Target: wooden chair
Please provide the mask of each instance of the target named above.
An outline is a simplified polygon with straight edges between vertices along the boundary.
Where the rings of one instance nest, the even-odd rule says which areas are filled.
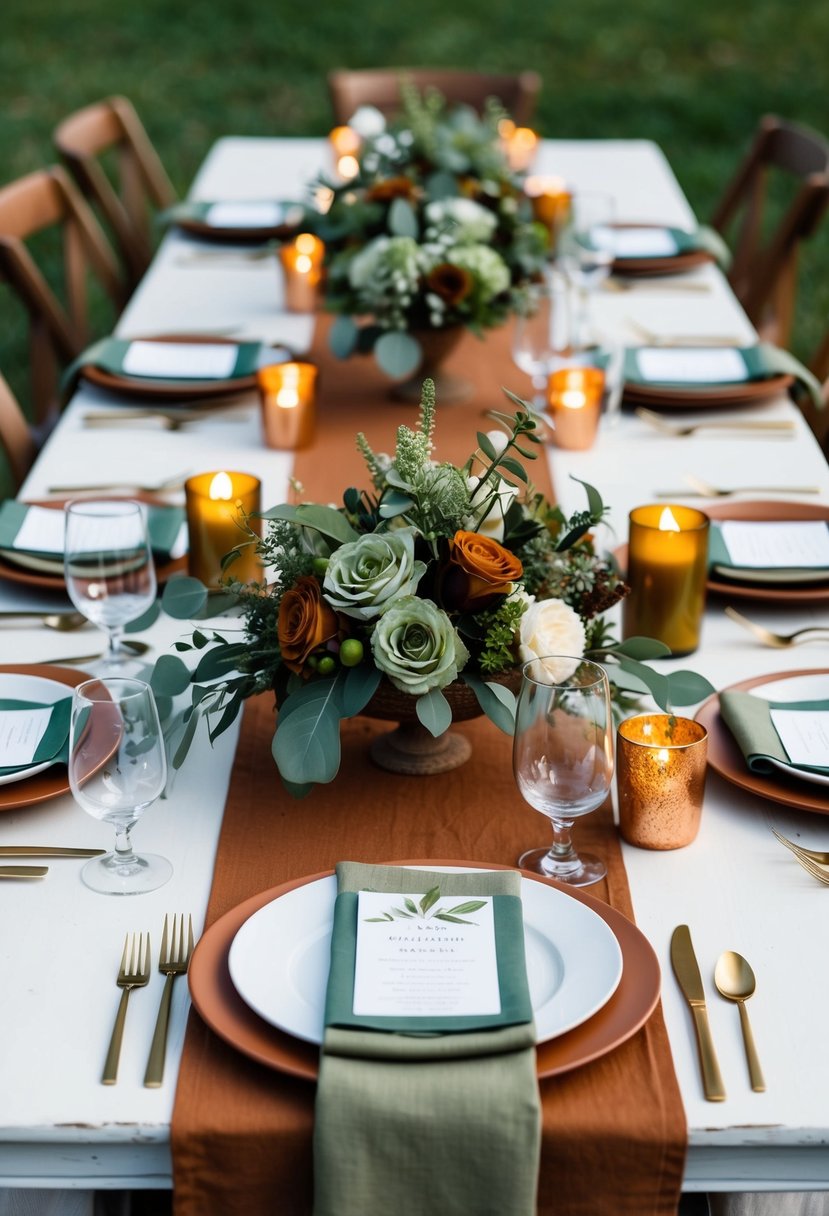
[[[65,118],[54,132],[55,146],[87,199],[99,213],[110,230],[125,266],[131,288],[141,279],[152,256],[154,245],[151,221],[152,207],[165,208],[176,202],[176,193],[150,140],[132,105],[126,98],[115,96],[86,107]],[[113,150],[116,156],[114,185],[103,166],[102,157]]]
[[[480,112],[488,98],[497,97],[517,124],[526,125],[532,117],[541,85],[541,77],[531,70],[515,74],[490,74],[449,69],[391,68],[390,69],[338,70],[330,72],[327,78],[329,92],[336,122],[344,125],[360,105],[372,105],[389,117],[400,108],[400,79],[410,81],[419,91],[434,87],[450,101],[466,104]]]
[[[12,488],[15,492],[22,483],[35,457],[37,448],[34,435],[26,420],[18,403],[5,379],[0,374],[0,450],[5,456],[11,475],[13,484]]]
[[[56,166],[30,174],[0,189],[0,281],[5,281],[23,304],[29,316],[30,367],[32,413],[36,424],[42,424],[57,411],[59,368],[72,361],[90,341],[87,272],[93,272],[118,311],[124,302],[124,289],[116,259],[91,211],[63,169]],[[59,235],[62,248],[66,309],[59,301],[25,242],[50,228]]]
[[[829,143],[819,134],[769,115],[762,119],[752,145],[714,213],[711,224],[727,238],[732,229],[737,235],[732,243],[733,261],[729,276],[732,288],[763,339],[787,347],[791,331],[796,297],[798,252],[801,241],[814,234],[829,202]],[[795,188],[776,225],[769,222],[768,193],[774,179],[784,179]]]
[[[806,419],[817,438],[825,454],[829,457],[829,329],[809,363],[810,369],[822,384],[823,410],[817,408],[810,399],[799,399],[800,407]]]

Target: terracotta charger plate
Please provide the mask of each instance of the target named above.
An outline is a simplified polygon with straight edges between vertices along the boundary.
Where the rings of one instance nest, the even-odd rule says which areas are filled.
[[[718,694],[714,694],[702,704],[694,718],[708,730],[708,765],[727,781],[746,791],[784,806],[829,815],[829,801],[825,788],[779,774],[765,774],[753,772],[748,766],[732,734],[720,715]],[[825,668],[778,672],[755,677],[732,685],[724,691],[748,691],[754,687],[799,676],[820,675],[829,674]]]
[[[758,380],[729,384],[690,388],[651,384],[624,384],[624,398],[627,404],[668,408],[704,408],[722,406],[749,405],[785,394],[794,381],[793,376],[781,374]]]
[[[256,386],[255,374],[225,380],[217,379],[200,380],[182,379],[166,380],[115,374],[90,364],[80,367],[80,375],[92,385],[122,396],[144,399],[176,399],[183,404],[194,398],[219,398],[254,390]],[[238,345],[238,341],[231,338],[201,334],[166,334],[162,336],[143,336],[138,340],[152,342],[181,343],[196,345]],[[278,362],[280,358],[275,354],[272,362]]]
[[[786,501],[762,500],[752,501],[718,502],[705,505],[702,509],[711,519],[759,522],[794,521],[829,521],[829,507],[823,505]],[[708,591],[721,595],[771,603],[814,604],[829,604],[829,571],[823,584],[784,585],[752,583],[741,580],[727,581],[724,577],[708,580]]]
[[[47,591],[66,592],[65,578],[62,574],[44,572],[26,568],[6,559],[4,555],[0,553],[0,579],[20,583]],[[159,586],[175,574],[187,572],[187,555],[164,562],[156,562],[156,576]],[[32,505],[63,510],[65,503],[71,499],[48,499],[46,500],[28,500],[28,505]],[[129,496],[129,500],[156,505],[168,505],[153,496],[141,492]],[[118,501],[118,497],[113,497],[112,501]]]
[[[207,223],[202,219],[184,217],[173,219],[172,226],[202,240],[219,242],[229,244],[255,244],[273,240],[282,240],[290,238],[300,231],[305,212],[301,203],[277,201],[277,205],[283,209],[283,216],[281,221],[275,224],[262,227],[244,227],[236,226],[222,227]]]
[[[253,1012],[237,993],[228,970],[228,955],[235,936],[246,920],[266,904],[296,888],[332,875],[330,870],[287,882],[253,896],[224,915],[206,930],[196,946],[187,975],[193,1003],[200,1016],[217,1035],[245,1055],[270,1068],[315,1082],[318,1073],[320,1048],[276,1029]],[[617,939],[622,953],[623,965],[621,982],[606,1004],[584,1023],[570,1031],[537,1046],[537,1076],[548,1077],[569,1071],[600,1057],[628,1039],[645,1023],[659,1000],[661,978],[659,964],[651,945],[637,927],[619,912],[594,897],[552,880],[522,871],[523,877],[547,884],[586,904],[607,923]],[[396,862],[390,864],[510,869],[502,865],[432,859]]]
[[[68,793],[70,789],[67,771],[65,765],[54,765],[42,772],[20,781],[0,786],[0,812],[34,805]],[[70,690],[91,677],[85,671],[45,664],[28,664],[24,665],[0,665],[0,674],[36,676],[66,685]]]

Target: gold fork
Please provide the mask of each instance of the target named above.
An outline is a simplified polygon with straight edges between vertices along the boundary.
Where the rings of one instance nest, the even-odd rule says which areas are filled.
[[[134,988],[145,987],[149,983],[151,968],[151,951],[149,934],[138,934],[126,935],[117,981],[117,986],[123,990],[103,1071],[102,1084],[111,1085],[116,1083],[119,1060],[129,995]]]
[[[777,840],[795,854],[795,856],[811,861],[820,865],[829,865],[829,852],[808,849],[795,843],[784,836],[772,827],[772,831]]]
[[[643,407],[635,408],[636,416],[659,432],[674,437],[684,437],[693,435],[702,430],[732,430],[744,432],[793,433],[795,428],[793,422],[785,420],[774,420],[744,419],[728,421],[720,420],[706,421],[689,425],[677,425],[666,421],[657,413]]]
[[[187,935],[186,943],[184,916],[173,914],[171,930],[168,937],[168,916],[165,914],[159,961],[159,970],[166,978],[144,1080],[144,1086],[155,1088],[162,1086],[167,1038],[173,983],[176,977],[186,973],[194,947],[192,916],[188,916]]]
[[[744,486],[732,488],[722,488],[714,486],[695,475],[687,474],[684,479],[691,489],[654,492],[657,498],[685,498],[692,497],[715,498],[750,493],[801,494],[820,494],[820,486]]]
[[[811,640],[817,641],[824,640],[829,640],[829,627],[812,626],[803,628],[788,634],[777,633],[751,621],[736,610],[729,606],[725,608],[725,614],[748,630],[767,646],[784,649]]]

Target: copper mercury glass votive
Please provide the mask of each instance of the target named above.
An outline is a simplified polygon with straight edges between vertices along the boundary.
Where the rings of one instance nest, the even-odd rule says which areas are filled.
[[[586,450],[592,446],[597,434],[602,405],[605,380],[604,373],[599,367],[561,367],[550,375],[548,383],[548,409],[553,421],[553,443],[558,447],[569,450]]]
[[[317,366],[307,362],[287,362],[259,368],[257,379],[265,443],[269,448],[281,450],[295,450],[309,446],[313,442],[315,426]]]
[[[287,312],[312,312],[317,308],[319,288],[322,280],[323,259],[325,250],[324,242],[311,233],[303,232],[280,247],[279,255],[284,275],[284,299]]]
[[[644,849],[669,850],[687,846],[694,840],[699,830],[703,801],[707,756],[707,731],[703,726],[692,720],[668,714],[641,714],[623,721],[617,731],[616,773],[620,834],[630,844]]]

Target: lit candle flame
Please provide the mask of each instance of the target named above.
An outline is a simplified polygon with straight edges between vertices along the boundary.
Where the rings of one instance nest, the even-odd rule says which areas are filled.
[[[586,403],[586,398],[584,393],[578,390],[564,390],[560,396],[560,404],[565,407],[571,409],[580,409],[584,407]]]
[[[285,385],[276,393],[276,402],[277,406],[288,409],[297,407],[299,403],[299,394],[295,385]]]
[[[296,237],[295,246],[298,253],[309,256],[313,254],[316,250],[317,244],[317,239],[312,233],[301,233]]]
[[[208,493],[211,500],[230,500],[233,496],[233,486],[230,476],[225,472],[217,472],[211,482]]]
[[[680,532],[681,529],[672,512],[670,507],[665,507],[660,517],[659,526],[660,531]]]
[[[313,264],[311,257],[307,254],[303,253],[299,253],[296,258],[294,268],[299,274],[306,274],[311,271]]]
[[[658,762],[664,765],[668,763],[670,759],[670,753],[667,749],[663,748],[657,752],[655,757]]]
[[[344,155],[338,158],[337,165],[337,171],[340,177],[344,180],[349,180],[357,176],[359,172],[359,162],[353,155]]]

